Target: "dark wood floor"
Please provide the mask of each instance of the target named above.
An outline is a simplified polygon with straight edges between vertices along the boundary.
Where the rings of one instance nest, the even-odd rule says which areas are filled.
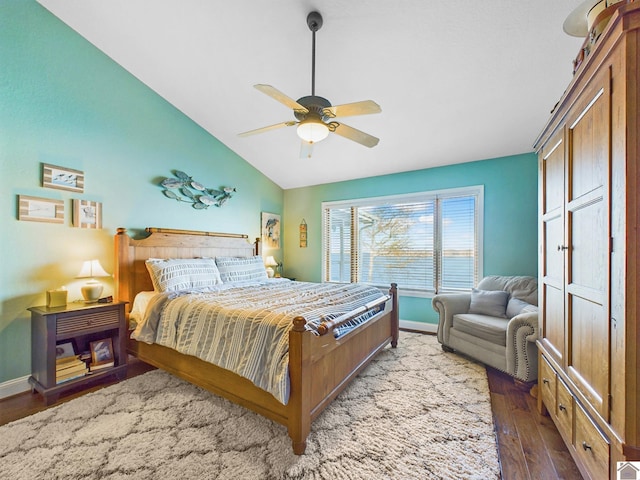
[[[555,426],[549,416],[542,416],[537,413],[537,400],[529,393],[529,389],[516,386],[510,376],[491,368],[487,368],[493,415],[503,479],[507,480],[546,479],[582,479],[581,475]]]
[[[502,474],[504,480],[551,479],[581,479],[580,474],[554,425],[549,417],[542,417],[537,414],[536,399],[531,396],[527,389],[518,388],[509,376],[491,368],[487,368]],[[40,395],[28,392],[0,400],[0,426],[10,422],[46,409]],[[87,387],[66,393],[54,406],[116,382],[116,379],[105,379],[88,388]],[[131,357],[126,377],[131,378],[154,368]]]

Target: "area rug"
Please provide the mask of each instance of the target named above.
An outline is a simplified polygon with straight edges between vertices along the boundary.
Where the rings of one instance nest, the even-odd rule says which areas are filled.
[[[162,371],[156,370],[94,392],[64,404],[0,427],[0,479],[235,479],[246,480],[261,479],[497,479],[500,475],[485,368],[454,354],[443,353],[433,336],[402,332],[398,349],[386,348],[313,423],[305,456],[294,456],[286,428]]]

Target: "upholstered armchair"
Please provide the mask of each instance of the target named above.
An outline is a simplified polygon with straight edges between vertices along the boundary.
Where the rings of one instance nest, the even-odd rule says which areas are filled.
[[[484,278],[472,292],[456,294],[439,294],[432,299],[432,306],[439,315],[437,338],[445,351],[459,352],[506,373],[523,382],[531,382],[537,380],[537,349],[535,342],[538,337],[537,278],[525,276],[489,276]]]

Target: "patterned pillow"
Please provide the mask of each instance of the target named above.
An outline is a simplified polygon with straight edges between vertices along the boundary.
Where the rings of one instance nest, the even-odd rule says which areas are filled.
[[[148,259],[145,263],[151,277],[154,288],[157,292],[164,292],[194,289],[204,289],[211,286],[220,285],[222,281],[214,259],[212,258],[194,258],[190,259]]]
[[[258,281],[267,280],[268,278],[262,257],[260,256],[255,256],[251,257],[216,257],[215,260],[223,283],[251,281]]]

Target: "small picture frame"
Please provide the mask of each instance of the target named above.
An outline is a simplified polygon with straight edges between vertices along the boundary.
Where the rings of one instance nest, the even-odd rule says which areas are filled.
[[[70,191],[79,193],[83,193],[84,189],[84,172],[77,170],[53,165],[42,163],[42,187],[51,188]]]
[[[72,357],[76,355],[74,346],[72,342],[61,343],[56,345],[56,361],[63,358]]]
[[[64,224],[64,201],[37,197],[18,195],[18,220],[27,221],[31,221]]]
[[[93,229],[102,229],[102,203],[87,200],[73,199],[73,226],[75,227]]]
[[[101,340],[90,342],[91,364],[94,366],[111,363],[114,361],[114,356],[112,342],[112,338],[106,338]]]

